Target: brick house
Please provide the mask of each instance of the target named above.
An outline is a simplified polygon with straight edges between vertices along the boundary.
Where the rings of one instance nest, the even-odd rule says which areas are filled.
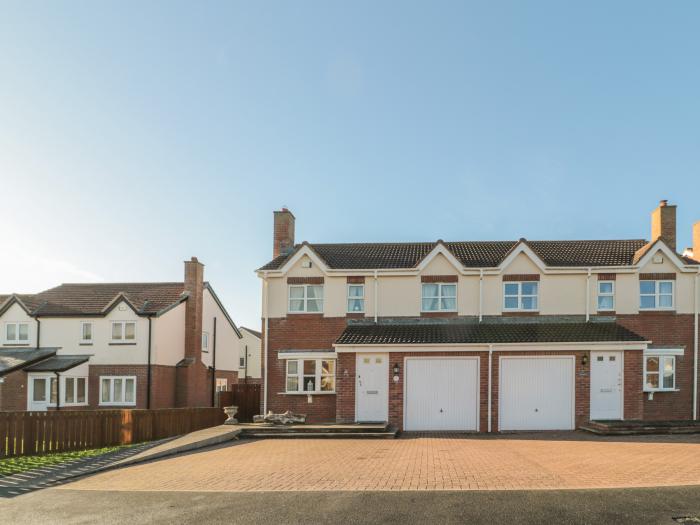
[[[476,431],[573,429],[590,420],[686,420],[698,417],[698,310],[700,302],[700,223],[694,224],[694,246],[681,255],[676,250],[676,207],[662,201],[652,214],[650,240],[533,241],[377,243],[367,244],[294,244],[295,217],[286,209],[274,212],[273,259],[257,271],[263,282],[264,409],[305,413],[312,422],[389,422],[403,430],[455,430]]]
[[[212,406],[216,390],[226,389],[238,379],[242,335],[211,287],[203,278],[204,265],[194,258],[184,263],[185,269],[183,282],[66,284],[35,294],[0,295],[0,410],[25,410],[111,408],[158,408]]]

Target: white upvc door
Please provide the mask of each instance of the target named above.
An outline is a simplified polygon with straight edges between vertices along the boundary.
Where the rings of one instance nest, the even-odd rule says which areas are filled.
[[[590,377],[590,420],[618,420],[623,418],[623,352],[599,352],[591,352]]]
[[[29,375],[28,380],[29,385],[28,392],[28,403],[27,407],[29,411],[46,411],[48,406],[51,404],[51,391],[52,385],[55,386],[55,377],[47,376],[37,376]]]
[[[389,372],[389,354],[366,354],[358,353],[356,367],[356,422],[388,422],[388,394]]]

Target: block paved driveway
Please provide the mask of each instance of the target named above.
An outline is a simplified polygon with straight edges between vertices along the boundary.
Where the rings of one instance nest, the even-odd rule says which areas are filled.
[[[58,489],[126,491],[344,491],[576,489],[700,485],[700,436],[679,436],[620,438],[602,438],[579,433],[527,434],[492,437],[462,436],[458,435],[408,436],[396,440],[308,439],[278,440],[246,440],[201,451],[87,477]]]

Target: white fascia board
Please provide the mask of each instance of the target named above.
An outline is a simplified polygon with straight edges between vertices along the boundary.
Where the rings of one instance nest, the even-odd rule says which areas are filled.
[[[460,261],[450,252],[444,244],[438,243],[420,262],[415,269],[419,272],[426,268],[431,261],[440,254],[446,257],[448,260],[458,272],[463,272],[464,268]]]
[[[287,359],[337,359],[337,352],[278,352],[278,359],[282,360]]]
[[[499,270],[502,272],[514,261],[516,257],[522,253],[528,256],[541,272],[542,270],[543,274],[546,270],[546,265],[534,251],[522,241],[520,241],[507,257],[503,261],[499,266]]]
[[[493,351],[511,351],[515,352],[532,351],[571,351],[600,350],[604,351],[623,350],[645,350],[650,341],[643,341],[639,342],[586,342],[574,343],[570,342],[562,343],[503,343],[490,345],[483,343],[435,344],[414,345],[404,344],[370,345],[348,345],[334,344],[337,353],[372,353],[398,351],[409,353],[422,352],[456,351],[468,351],[481,352],[488,351],[490,346]]]
[[[697,266],[685,264],[674,251],[670,249],[662,239],[658,239],[642,258],[638,262],[636,266],[638,270],[649,263],[649,262],[658,251],[662,251],[673,263],[681,272],[686,272],[693,273],[697,272]]]
[[[643,351],[645,356],[672,356],[676,355],[680,356],[684,355],[684,348],[647,348]]]
[[[276,271],[276,273],[285,274],[291,269],[293,265],[297,263],[302,257],[307,256],[325,273],[328,273],[328,267],[309,245],[303,245],[280,269]]]

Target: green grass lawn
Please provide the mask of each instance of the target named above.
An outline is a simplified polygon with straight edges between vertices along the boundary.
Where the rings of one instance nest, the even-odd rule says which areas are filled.
[[[4,459],[0,459],[0,476],[5,476],[34,469],[47,467],[74,460],[102,455],[111,452],[128,447],[124,446],[114,446],[80,451],[62,452],[33,456],[23,456]]]

